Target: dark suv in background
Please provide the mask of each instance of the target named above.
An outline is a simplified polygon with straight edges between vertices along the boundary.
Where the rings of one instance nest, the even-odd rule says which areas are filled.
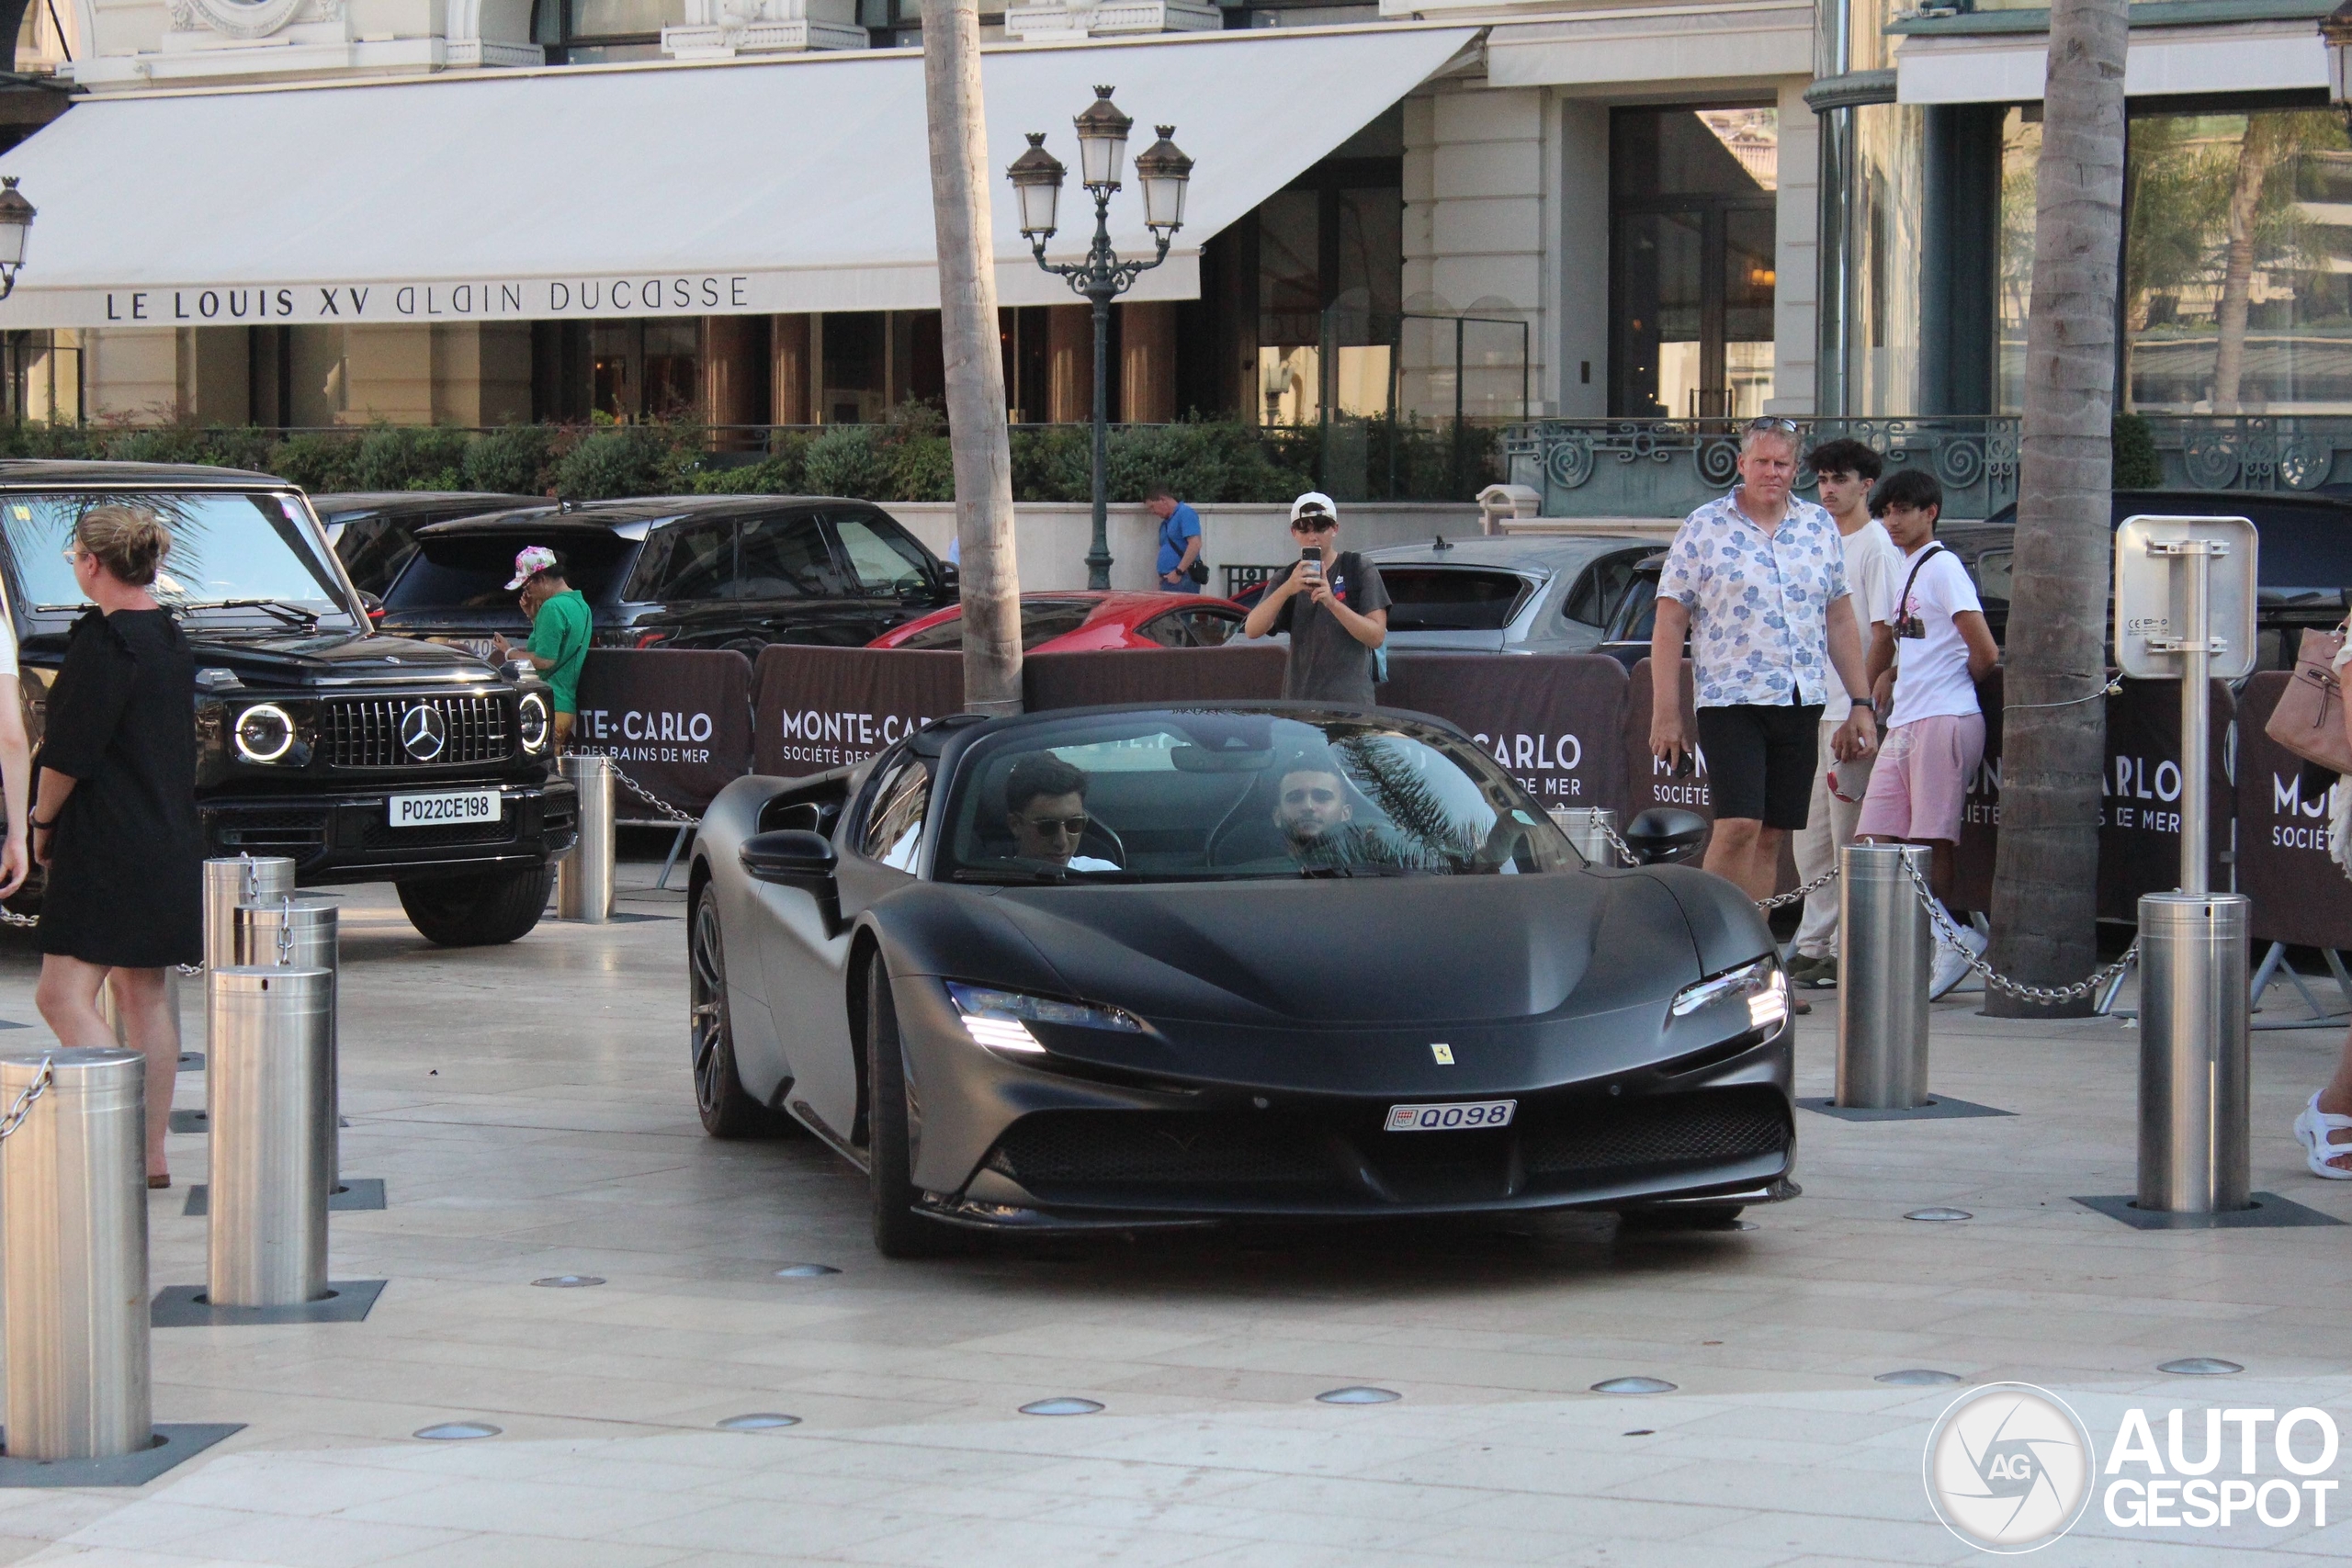
[[[890,629],[956,601],[956,576],[888,513],[865,502],[790,497],[672,497],[540,507],[428,525],[416,533],[418,552],[384,595],[383,630],[482,649],[493,634],[517,635],[526,624],[507,584],[517,550],[536,543],[559,550],[571,583],[593,607],[597,645],[626,648],[733,649],[753,657],[770,642],[862,647]]]
[[[513,942],[538,922],[552,884],[554,857],[577,840],[577,795],[568,783],[549,778],[553,732],[544,682],[500,673],[457,650],[376,635],[300,490],[266,475],[209,468],[134,464],[0,461],[0,567],[21,652],[21,689],[36,739],[72,625],[88,608],[62,554],[80,516],[97,505],[125,502],[160,513],[174,536],[154,595],[175,614],[194,654],[198,806],[209,856],[288,855],[304,884],[392,881],[420,932],[448,946]]]
[[[415,530],[431,524],[542,504],[551,509],[556,503],[527,496],[481,492],[396,491],[315,494],[310,500],[355,587],[379,599],[415,552]]]

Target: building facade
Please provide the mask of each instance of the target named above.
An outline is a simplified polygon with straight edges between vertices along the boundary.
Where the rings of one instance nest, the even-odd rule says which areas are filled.
[[[1133,113],[1173,117],[1196,166],[1192,216],[1170,264],[1114,310],[1109,392],[1114,418],[1147,423],[1198,415],[1289,424],[1388,414],[1425,420],[1708,421],[1772,412],[1879,420],[1997,419],[2018,406],[2047,13],[1999,3],[1898,11],[1896,0],[1410,0],[1217,6],[1200,0],[1027,0],[987,19],[992,139],[1044,125],[1069,164],[1075,82],[1118,81]],[[74,89],[76,107],[0,159],[43,211],[22,286],[1,308],[10,403],[30,417],[328,426],[691,416],[722,428],[870,421],[944,389],[935,293],[924,298],[918,18],[910,0],[62,0],[28,12],[18,62]],[[2272,417],[2352,414],[2352,146],[2329,99],[2318,0],[2143,0],[2132,6],[2121,403],[2154,415]],[[1025,256],[998,193],[1007,400],[1016,422],[1081,420],[1092,400],[1091,322]],[[254,220],[159,233],[127,256],[101,232],[164,211],[191,180]],[[286,189],[225,176],[204,137],[270,138]],[[187,156],[123,178],[128,148],[184,141]],[[468,308],[401,313],[389,301],[457,298]],[[1081,228],[1069,192],[1057,254]]]

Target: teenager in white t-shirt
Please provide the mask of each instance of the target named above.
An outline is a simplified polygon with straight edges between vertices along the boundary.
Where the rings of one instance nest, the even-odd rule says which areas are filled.
[[[1838,529],[1852,600],[1866,644],[1871,615],[1895,584],[1888,581],[1902,558],[1883,525],[1870,515],[1869,497],[1884,467],[1881,454],[1859,440],[1842,437],[1815,446],[1805,459],[1816,477],[1818,502],[1830,513]],[[1849,702],[1841,688],[1832,688],[1821,716],[1812,798],[1806,826],[1792,835],[1792,849],[1800,883],[1812,883],[1837,863],[1838,853],[1855,838],[1860,806],[1875,761],[1874,752],[1838,761],[1831,742],[1849,716]],[[1807,896],[1787,969],[1791,981],[1801,987],[1820,988],[1837,984],[1838,941],[1838,892],[1831,883]]]
[[[1973,583],[1958,556],[1933,539],[1943,497],[1933,476],[1907,467],[1883,479],[1872,493],[1871,506],[1904,557],[1895,581],[1874,613],[1869,667],[1872,686],[1900,652],[1886,736],[1861,809],[1857,833],[1869,840],[1925,844],[1931,848],[1931,884],[1939,897],[1949,898],[1969,782],[1982,760],[1985,728],[1974,682],[1996,665],[1999,656]],[[1939,953],[1931,996],[1950,990],[1967,971],[1962,954],[1948,948]],[[1963,928],[1961,939],[1972,953],[1984,951],[1982,934]]]

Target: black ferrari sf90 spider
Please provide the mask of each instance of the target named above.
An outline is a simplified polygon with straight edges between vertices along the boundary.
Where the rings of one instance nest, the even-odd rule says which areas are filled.
[[[702,821],[691,884],[692,1062],[701,1117],[716,1136],[745,1136],[797,1122],[868,1173],[876,1246],[894,1257],[933,1250],[960,1228],[1037,1229],[1577,1208],[1728,1214],[1793,1193],[1789,997],[1766,924],[1733,886],[1683,865],[1589,866],[1530,796],[1459,730],[1405,714],[1265,702],[1225,707],[1092,709],[936,722],[855,768],[797,780],[752,776],[729,785]]]

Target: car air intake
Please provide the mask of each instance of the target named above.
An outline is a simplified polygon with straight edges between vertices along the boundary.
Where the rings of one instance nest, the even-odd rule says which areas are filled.
[[[382,769],[492,762],[509,760],[514,753],[514,729],[504,703],[495,695],[451,694],[408,697],[334,700],[326,704],[322,726],[322,750],[331,767]]]

